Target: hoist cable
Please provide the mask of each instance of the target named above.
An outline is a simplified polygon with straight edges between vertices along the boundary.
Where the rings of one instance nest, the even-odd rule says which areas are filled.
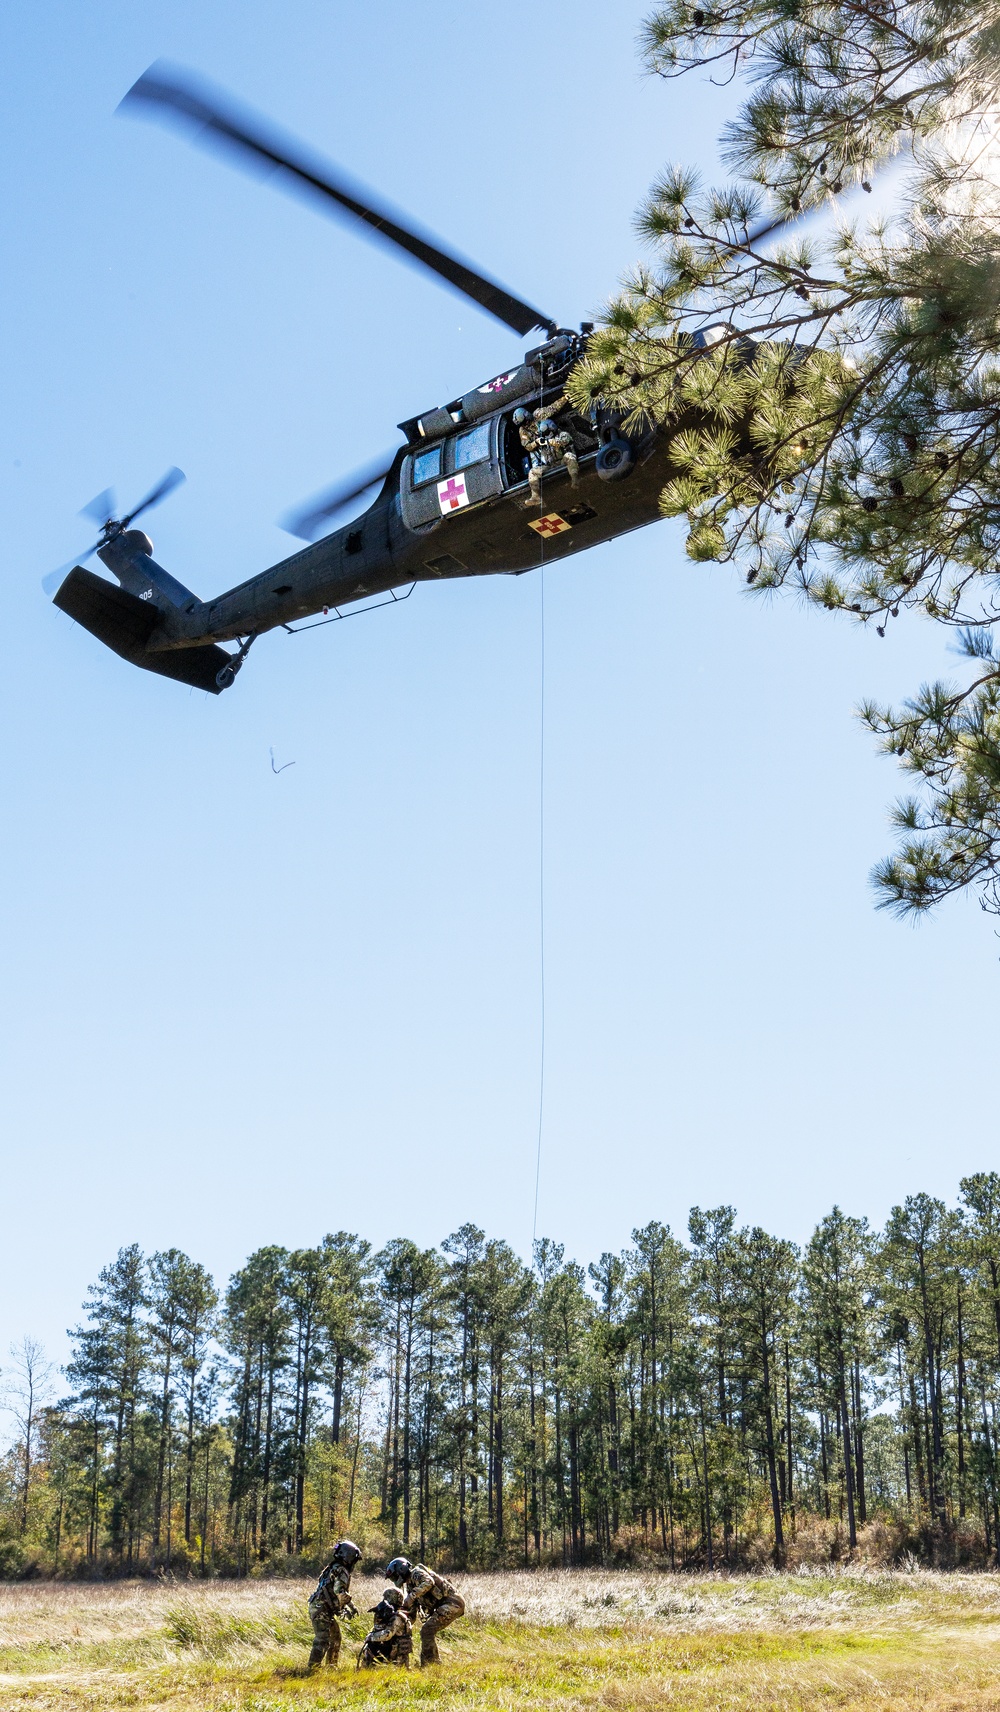
[[[544,541],[542,547],[543,558],[540,568],[540,683],[539,812],[539,970],[540,1030],[538,1116],[532,1240],[532,1253],[536,1241],[544,1110],[545,1072],[545,864],[545,586]]]
[[[540,671],[539,692],[539,768],[538,772],[539,870],[539,991],[540,1016],[538,1114],[532,1234],[532,1256],[537,1238],[537,1227],[544,1112],[545,1074],[545,742],[545,536],[539,529],[540,621],[539,658]],[[544,517],[544,466],[539,465],[539,518]],[[544,357],[540,363],[539,409],[544,405]]]

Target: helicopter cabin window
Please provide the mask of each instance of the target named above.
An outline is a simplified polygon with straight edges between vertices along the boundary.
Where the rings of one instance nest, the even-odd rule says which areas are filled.
[[[418,453],[414,456],[412,470],[412,484],[414,488],[441,477],[443,445],[439,444],[427,450]]]
[[[488,420],[474,429],[456,438],[454,448],[454,470],[459,471],[488,458],[490,454],[490,424]]]

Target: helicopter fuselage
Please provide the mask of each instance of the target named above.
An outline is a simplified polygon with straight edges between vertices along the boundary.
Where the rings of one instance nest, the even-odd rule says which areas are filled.
[[[583,340],[562,336],[518,366],[451,405],[401,425],[407,435],[374,502],[361,516],[247,581],[206,602],[197,599],[166,575],[136,540],[125,535],[98,554],[135,598],[154,602],[160,617],[145,646],[150,654],[244,639],[416,583],[490,574],[520,575],[653,522],[660,516],[659,495],[668,476],[668,435],[654,429],[624,442],[617,419],[579,417],[563,404],[558,420],[573,436],[580,473],[574,486],[564,465],[542,471],[541,505],[530,505],[527,461],[513,417],[516,407],[558,406],[565,380]],[[608,478],[602,451],[612,440],[625,451]]]

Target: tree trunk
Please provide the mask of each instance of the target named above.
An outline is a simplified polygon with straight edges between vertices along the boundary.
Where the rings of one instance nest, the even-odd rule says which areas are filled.
[[[839,1366],[839,1395],[842,1444],[848,1519],[849,1547],[853,1553],[857,1546],[853,1461],[851,1453],[851,1424],[847,1401],[844,1353],[841,1348],[838,1352]]]
[[[773,1556],[776,1569],[783,1566],[785,1552],[783,1522],[778,1481],[771,1389],[771,1379],[766,1321],[762,1317],[760,1324],[765,1422],[765,1443],[774,1529],[774,1545]]]

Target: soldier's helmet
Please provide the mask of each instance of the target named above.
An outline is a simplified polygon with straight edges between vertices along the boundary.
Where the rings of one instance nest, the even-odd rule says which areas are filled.
[[[523,425],[531,419],[528,411],[524,407],[520,407],[513,413],[513,420],[515,425],[519,427]]]
[[[538,425],[540,433],[547,436],[553,435],[557,432],[555,422],[549,418],[543,418]]]
[[[403,1592],[393,1587],[385,1589],[377,1605],[370,1609],[379,1624],[390,1623],[398,1613],[403,1601]]]
[[[348,1539],[343,1539],[335,1547],[333,1553],[333,1561],[341,1565],[351,1571],[362,1557],[361,1549],[352,1541]]]
[[[396,1556],[387,1564],[385,1572],[387,1579],[394,1583],[397,1588],[407,1581],[411,1573],[412,1568],[411,1561],[401,1556]]]

